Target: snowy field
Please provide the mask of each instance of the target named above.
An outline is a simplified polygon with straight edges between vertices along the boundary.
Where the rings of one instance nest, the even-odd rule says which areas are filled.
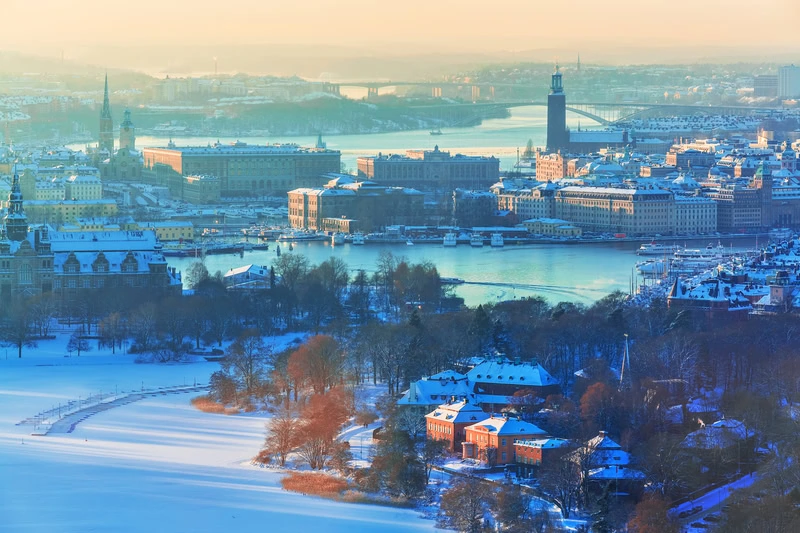
[[[345,504],[283,491],[279,486],[280,472],[251,466],[250,459],[263,444],[265,417],[249,415],[226,416],[200,413],[188,403],[196,393],[173,394],[153,397],[103,411],[81,422],[72,433],[32,437],[33,426],[16,423],[61,403],[94,394],[204,383],[219,364],[204,362],[168,365],[134,364],[132,356],[96,351],[64,358],[65,336],[36,348],[26,349],[21,360],[11,349],[7,360],[0,351],[0,532],[131,532],[154,531],[185,532],[258,531],[401,531],[434,530],[434,522],[422,519],[416,511],[368,505]]]

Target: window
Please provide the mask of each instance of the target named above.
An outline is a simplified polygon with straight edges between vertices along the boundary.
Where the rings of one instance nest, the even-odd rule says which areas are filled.
[[[32,284],[32,270],[30,266],[26,263],[21,265],[19,271],[19,284]]]
[[[506,440],[504,437],[501,441],[501,445],[504,446],[506,446]]]

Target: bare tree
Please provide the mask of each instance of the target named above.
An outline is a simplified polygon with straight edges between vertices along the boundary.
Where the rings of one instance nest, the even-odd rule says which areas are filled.
[[[541,490],[550,497],[559,508],[564,518],[569,518],[572,508],[576,505],[581,488],[581,474],[579,466],[573,461],[568,458],[564,457],[542,465],[539,472],[539,477]]]
[[[81,336],[78,331],[74,331],[71,335],[67,345],[67,349],[70,353],[77,352],[77,356],[79,357],[82,351],[85,352],[91,350],[88,341]]]
[[[267,431],[264,447],[264,451],[276,457],[280,466],[285,466],[286,460],[289,453],[294,450],[298,443],[298,432],[300,424],[295,411],[287,406],[280,408],[270,422],[266,425]]]
[[[489,504],[493,498],[491,487],[483,480],[473,475],[454,479],[450,488],[442,494],[438,524],[443,527],[456,529],[461,532],[472,533],[479,533],[482,529],[483,516]]]
[[[252,393],[262,382],[264,376],[269,355],[269,350],[265,345],[259,332],[255,330],[246,330],[235,342],[230,345],[221,363],[223,370],[234,377],[248,394]]]
[[[430,481],[430,478],[433,468],[443,463],[445,458],[448,444],[446,440],[440,439],[426,439],[422,444],[419,456],[424,468],[426,483]]]
[[[32,323],[29,303],[21,298],[14,298],[5,309],[6,316],[0,328],[0,338],[8,345],[16,347],[18,352],[18,358],[22,358],[22,351],[24,347],[35,347],[36,343],[33,337],[32,328]]]
[[[105,317],[99,324],[99,333],[103,343],[112,347],[112,354],[114,354],[117,346],[122,347],[122,343],[125,338],[126,329],[124,321],[120,313],[114,312]]]

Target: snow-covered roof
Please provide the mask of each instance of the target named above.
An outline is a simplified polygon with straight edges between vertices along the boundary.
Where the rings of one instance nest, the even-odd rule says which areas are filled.
[[[422,406],[437,405],[452,397],[461,398],[467,397],[470,393],[469,387],[467,381],[437,380],[419,380],[411,383],[409,390],[404,392],[403,396],[397,401],[398,405],[413,405]]]
[[[478,405],[465,401],[462,401],[449,404],[442,404],[425,417],[432,420],[442,420],[451,423],[476,423],[488,419],[489,415],[484,412]]]
[[[547,432],[535,425],[515,418],[498,417],[492,416],[482,421],[467,427],[466,430],[483,431],[500,436],[518,435],[533,436],[546,436]]]
[[[703,427],[687,435],[681,446],[685,448],[705,449],[726,448],[737,444],[738,442],[754,435],[753,431],[747,429],[745,425],[740,421],[733,419],[723,419]]]
[[[458,381],[467,379],[467,376],[453,370],[444,370],[425,379],[435,381],[449,380],[453,380]]]
[[[157,243],[155,232],[151,230],[121,231],[112,231],[62,232],[52,230],[48,231],[52,252],[89,251],[153,251]]]
[[[538,363],[511,363],[492,361],[484,361],[470,370],[466,375],[471,382],[478,383],[509,384],[523,386],[542,387],[560,384]]]
[[[249,276],[265,277],[269,275],[270,269],[264,266],[250,264],[235,268],[232,268],[224,274],[225,279],[226,278],[246,274],[251,275]]]
[[[564,448],[572,446],[572,442],[570,440],[561,438],[547,438],[543,439],[534,439],[518,440],[513,444],[516,446],[521,446],[533,448],[551,449],[552,448]]]

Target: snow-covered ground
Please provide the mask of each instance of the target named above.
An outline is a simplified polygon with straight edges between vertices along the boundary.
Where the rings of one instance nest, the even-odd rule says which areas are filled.
[[[172,532],[265,531],[398,531],[433,530],[434,524],[414,511],[370,505],[345,504],[283,491],[280,487],[281,472],[252,466],[249,461],[263,443],[265,417],[253,415],[226,416],[200,413],[188,403],[197,392],[150,397],[103,411],[79,423],[72,433],[32,436],[33,426],[15,424],[67,401],[103,392],[137,390],[205,382],[219,364],[204,362],[168,365],[134,364],[134,357],[94,350],[77,357],[64,357],[65,334],[56,339],[24,351],[22,360],[11,349],[8,360],[0,353],[0,532],[168,531]]]

